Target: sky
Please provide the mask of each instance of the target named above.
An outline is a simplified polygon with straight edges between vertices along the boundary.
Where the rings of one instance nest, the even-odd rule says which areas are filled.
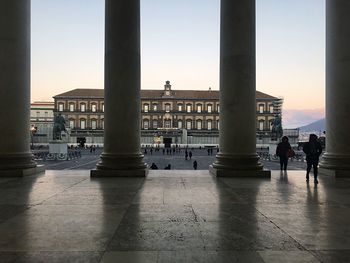
[[[256,0],[257,22],[257,90],[279,97],[284,97],[284,110],[311,110],[323,113],[325,96],[325,0]],[[174,89],[219,89],[219,54],[220,0],[141,0],[141,89],[163,89],[166,80],[170,80]],[[32,55],[31,73],[32,101],[51,100],[54,95],[76,88],[103,88],[104,54],[104,0],[32,0]]]

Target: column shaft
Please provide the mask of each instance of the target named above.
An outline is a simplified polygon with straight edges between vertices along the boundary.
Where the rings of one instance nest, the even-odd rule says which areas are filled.
[[[350,175],[350,138],[349,134],[350,126],[350,113],[349,109],[350,93],[350,48],[350,2],[342,0],[327,0],[326,3],[326,152],[320,166],[334,171],[336,175]]]
[[[123,0],[119,1],[111,0],[106,0],[105,35],[105,116],[104,143],[104,150],[101,156],[101,161],[97,166],[97,170],[92,171],[92,176],[136,176],[145,175],[145,170],[146,166],[143,161],[143,157],[140,151],[140,120],[141,116],[140,103],[140,0]]]
[[[32,159],[32,155],[30,151],[30,61],[30,0],[12,0],[10,1],[3,1],[0,5],[0,108],[0,119],[3,126],[0,130],[0,172],[1,176],[14,175],[24,175],[21,171],[35,167],[36,165]]]
[[[262,171],[262,166],[258,161],[258,157],[256,153],[256,92],[255,19],[255,0],[221,0],[220,72],[220,152],[217,156],[217,160],[211,168],[212,173],[214,168],[214,173],[219,176],[256,175],[256,171]]]

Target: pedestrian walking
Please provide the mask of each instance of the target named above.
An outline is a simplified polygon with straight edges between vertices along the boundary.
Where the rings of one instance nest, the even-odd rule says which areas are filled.
[[[288,153],[291,149],[291,144],[290,146],[289,140],[287,136],[283,136],[282,139],[282,140],[278,145],[276,149],[276,155],[279,157],[280,161],[280,168],[281,172],[282,170],[287,171],[288,159],[289,158]]]
[[[191,161],[192,155],[192,151],[189,151],[189,157]]]
[[[309,142],[305,143],[304,148],[303,146],[303,151],[306,155],[307,166],[306,175],[306,181],[309,182],[309,174],[311,170],[313,166],[314,182],[316,185],[318,182],[317,175],[318,177],[318,168],[319,158],[322,152],[322,148],[321,143],[316,139],[318,139],[317,135],[313,134],[310,134],[309,138]]]
[[[166,170],[171,170],[171,165],[169,164],[163,169]]]
[[[210,148],[207,149],[208,157],[210,154]]]
[[[188,152],[186,150],[185,155],[185,160],[189,159],[188,158]]]
[[[194,170],[197,170],[197,164],[198,166],[196,159],[193,163],[193,166]]]

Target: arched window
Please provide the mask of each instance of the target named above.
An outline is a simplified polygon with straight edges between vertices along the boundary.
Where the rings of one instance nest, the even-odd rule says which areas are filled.
[[[144,104],[144,112],[148,112],[149,110],[149,104]]]
[[[157,129],[158,127],[158,121],[157,120],[153,120],[152,126],[153,124],[153,129]]]
[[[259,113],[264,113],[264,104],[259,104],[258,108],[259,106]]]
[[[91,104],[91,110],[92,112],[96,112],[97,110],[97,105],[95,104]]]
[[[165,110],[166,112],[170,112],[171,108],[171,105],[169,104],[165,104]]]
[[[201,113],[202,109],[202,105],[200,104],[198,104],[197,107],[197,112],[200,113]]]
[[[165,128],[171,128],[171,120],[167,119],[166,119],[164,123]]]
[[[101,128],[104,129],[104,119],[101,119]]]
[[[60,112],[64,111],[64,104],[63,103],[59,103],[58,105],[58,109]]]
[[[191,130],[192,128],[192,121],[191,120],[187,120],[186,123],[186,128],[187,130]]]
[[[186,111],[189,113],[191,113],[192,109],[192,105],[191,104],[187,104],[186,107]]]
[[[263,120],[259,120],[259,130],[262,131],[264,130],[264,121]]]
[[[81,103],[80,106],[80,110],[81,112],[85,112],[86,110],[86,104],[85,103]]]
[[[80,119],[80,129],[86,129],[86,120],[84,119]]]
[[[275,106],[271,105],[269,107],[269,112],[272,113],[274,112],[274,107]]]
[[[221,129],[220,128],[220,123],[218,119],[217,124],[217,130]]]
[[[183,123],[182,125],[182,120],[179,120],[178,123],[177,127],[180,129],[182,129]]]
[[[75,120],[74,119],[70,119],[69,122],[69,127],[70,129],[74,129],[75,127]]]
[[[91,122],[91,129],[95,130],[96,128],[97,130],[97,120],[96,119],[92,119]]]
[[[212,112],[212,106],[213,105],[209,104],[207,106],[207,112],[210,113]]]
[[[200,130],[202,129],[202,121],[201,120],[197,120],[197,129]]]
[[[146,119],[144,120],[143,121],[143,128],[145,129],[149,129],[149,121],[150,120]]]
[[[183,105],[182,104],[178,104],[178,111],[180,111],[180,113],[183,109]]]
[[[210,130],[212,129],[212,120],[208,120],[207,123],[207,129]]]
[[[158,109],[158,105],[157,104],[153,104],[153,111],[157,111]]]
[[[74,112],[75,108],[75,107],[74,103],[70,103],[69,106],[69,110],[70,112]]]

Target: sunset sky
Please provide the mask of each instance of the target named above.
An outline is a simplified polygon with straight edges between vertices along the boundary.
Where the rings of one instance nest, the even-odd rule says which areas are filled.
[[[320,109],[324,108],[325,56],[325,0],[257,0],[257,89],[270,95],[284,97],[284,109]],[[141,85],[143,89],[162,89],[165,81],[170,80],[174,89],[219,89],[219,22],[220,0],[141,0],[141,40],[142,78]],[[52,100],[52,96],[76,88],[103,88],[104,22],[104,0],[32,0],[32,101],[43,100]]]

